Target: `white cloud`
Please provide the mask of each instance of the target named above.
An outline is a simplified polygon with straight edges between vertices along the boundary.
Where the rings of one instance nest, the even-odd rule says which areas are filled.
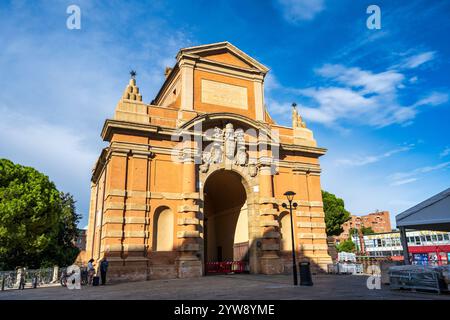
[[[360,93],[374,93],[383,94],[395,92],[396,88],[400,85],[404,78],[403,74],[392,70],[387,71],[375,74],[371,72],[355,67],[349,68],[339,65],[326,64],[321,68],[315,71],[317,74],[323,77],[332,79],[341,84],[355,88],[361,88]]]
[[[176,63],[175,56],[178,49],[193,44],[189,32],[174,30],[165,19],[136,19],[134,12],[152,12],[153,6],[164,5],[154,2],[136,3],[131,7],[127,3],[115,2],[113,11],[111,4],[83,1],[79,3],[82,10],[82,30],[70,31],[65,28],[64,13],[60,7],[38,2],[32,6],[26,3],[14,2],[17,7],[9,11],[2,11],[0,26],[2,33],[2,48],[0,55],[0,156],[22,164],[32,166],[50,176],[61,190],[72,193],[77,201],[77,209],[84,215],[80,225],[85,224],[89,207],[91,169],[103,145],[99,135],[105,118],[112,117],[116,105],[128,81],[128,70],[137,69],[138,81],[144,101],[149,102],[164,80],[164,67]],[[124,26],[134,25],[133,32],[126,32]],[[44,16],[46,23],[41,23]]]
[[[440,153],[440,157],[445,157],[449,155],[450,153],[450,147],[446,146],[448,147],[444,147],[446,148]]]
[[[388,178],[391,182],[390,186],[395,186],[404,184],[412,182],[418,180],[421,175],[427,174],[431,172],[436,171],[447,169],[450,165],[450,161],[446,162],[440,163],[436,165],[420,167],[409,171],[402,172],[398,172],[390,175]]]
[[[90,189],[90,177],[93,166],[101,148],[101,143],[96,148],[87,144],[85,135],[76,129],[63,126],[50,124],[44,120],[13,112],[0,106],[0,132],[8,132],[7,138],[0,139],[0,157],[9,159],[16,163],[33,167],[45,174],[56,184],[59,190],[73,194],[77,200],[88,200]],[[77,212],[87,215],[86,209],[77,205]]]
[[[265,100],[267,108],[268,108],[269,114],[278,116],[279,117],[286,119],[284,120],[291,119],[291,109],[292,107],[290,103],[283,103],[273,99],[269,97],[266,97]]]
[[[264,83],[264,88],[266,92],[269,92],[275,89],[279,89],[281,86],[281,85],[273,73],[269,73],[265,76]]]
[[[315,72],[322,77],[325,85],[300,89],[292,89],[290,91],[302,96],[309,101],[302,109],[302,114],[309,120],[331,126],[335,125],[341,120],[357,124],[369,125],[376,127],[382,127],[395,124],[409,125],[420,111],[421,106],[434,106],[442,104],[448,101],[448,94],[437,92],[428,93],[417,101],[408,105],[404,105],[399,102],[400,90],[407,90],[404,83],[405,77],[400,71],[391,69],[376,73],[356,67],[347,67],[340,64],[326,64]]]
[[[288,22],[295,24],[301,21],[305,21],[312,20],[319,13],[325,9],[324,0],[277,0],[277,3],[281,8],[283,16]]]
[[[353,158],[347,159],[340,159],[336,160],[337,165],[356,166],[363,166],[369,164],[378,162],[395,154],[408,151],[412,149],[415,146],[411,144],[411,145],[406,146],[399,148],[394,149],[380,154],[379,155],[359,156]]]
[[[411,183],[417,181],[417,178],[411,178],[407,179],[395,181],[392,184],[391,182],[391,186],[397,186]]]
[[[436,52],[432,51],[427,51],[429,52],[425,52],[408,57],[404,60],[401,66],[404,68],[413,69],[418,67],[425,63],[430,61],[434,59],[436,54]]]
[[[447,102],[448,100],[448,94],[436,92],[433,92],[426,97],[421,99],[414,104],[414,107],[426,105],[436,106]]]

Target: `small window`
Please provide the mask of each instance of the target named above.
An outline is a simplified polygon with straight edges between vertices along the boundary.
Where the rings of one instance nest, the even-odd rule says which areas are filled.
[[[443,235],[442,234],[439,234],[437,235],[438,241],[443,241]]]
[[[432,235],[432,241],[435,241],[433,242],[437,241],[437,239],[436,235]]]
[[[449,239],[449,234],[444,234],[443,237],[445,241],[448,241]]]
[[[419,236],[415,236],[415,241],[416,245],[420,245],[421,244],[420,239],[420,237]]]
[[[426,236],[426,241],[431,242],[431,236],[429,235]]]

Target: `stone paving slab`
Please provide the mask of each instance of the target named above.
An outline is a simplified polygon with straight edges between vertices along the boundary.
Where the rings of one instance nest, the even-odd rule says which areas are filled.
[[[0,293],[0,300],[92,300],[117,299],[158,300],[163,299],[186,300],[229,300],[233,299],[246,300],[262,299],[267,300],[320,300],[324,299],[357,300],[371,299],[382,300],[413,300],[417,299],[436,300],[450,300],[450,294],[442,294],[406,291],[390,290],[388,286],[382,286],[382,290],[368,290],[366,284],[367,276],[337,275],[313,275],[314,286],[310,287],[304,286],[292,286],[292,275],[217,275],[191,279],[155,280],[149,281],[121,283],[95,287],[89,286],[83,286],[81,290],[72,290],[62,287],[53,287],[19,290],[11,290]]]

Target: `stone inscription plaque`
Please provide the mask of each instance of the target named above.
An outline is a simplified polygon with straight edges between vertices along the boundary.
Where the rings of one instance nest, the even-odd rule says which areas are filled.
[[[248,109],[247,88],[239,86],[208,80],[202,79],[201,84],[202,88],[201,93],[201,99],[202,103],[206,103],[242,109]]]

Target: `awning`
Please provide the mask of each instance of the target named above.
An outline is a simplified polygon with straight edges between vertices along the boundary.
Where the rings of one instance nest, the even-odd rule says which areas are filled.
[[[396,217],[396,223],[398,228],[403,227],[407,229],[425,230],[444,231],[450,231],[450,187],[440,193],[399,214]]]

